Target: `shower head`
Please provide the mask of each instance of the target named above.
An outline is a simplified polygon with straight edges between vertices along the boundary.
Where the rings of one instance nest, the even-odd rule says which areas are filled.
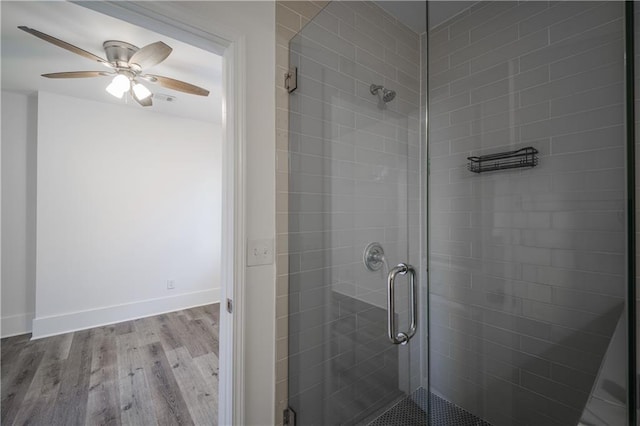
[[[396,92],[392,90],[388,89],[387,90],[384,86],[380,85],[371,84],[370,89],[371,94],[375,95],[379,95],[381,90],[382,91],[381,95],[381,99],[386,103],[391,101],[395,98],[396,94]]]
[[[388,102],[389,102],[395,98],[396,94],[396,92],[385,88],[384,90],[383,88],[383,94],[382,98],[385,103]]]

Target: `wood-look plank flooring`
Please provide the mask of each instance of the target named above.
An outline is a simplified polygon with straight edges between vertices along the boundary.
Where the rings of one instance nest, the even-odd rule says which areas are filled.
[[[93,425],[217,425],[218,405],[218,343],[219,303],[32,341],[29,334],[1,339],[1,380],[0,425],[45,425],[50,426]]]

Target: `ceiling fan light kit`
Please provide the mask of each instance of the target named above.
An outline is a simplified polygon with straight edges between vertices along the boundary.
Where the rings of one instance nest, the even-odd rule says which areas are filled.
[[[114,78],[110,84],[106,87],[106,91],[113,96],[117,98],[122,99],[124,94],[129,91],[130,87],[130,82],[129,78],[122,74],[117,74]]]
[[[148,98],[152,95],[152,94],[148,88],[141,84],[136,82],[132,85],[132,89],[136,97],[141,100]]]
[[[208,96],[210,91],[183,81],[157,75],[143,74],[143,69],[149,68],[165,60],[172,53],[172,48],[160,41],[148,45],[141,48],[122,41],[112,40],[104,41],[103,46],[107,60],[68,43],[34,29],[23,26],[19,26],[18,28],[41,39],[91,60],[98,62],[110,68],[112,72],[96,71],[77,71],[42,74],[45,78],[84,78],[106,76],[115,76],[106,88],[106,92],[121,100],[127,91],[138,104],[145,107],[152,105],[152,93],[148,88],[137,81],[138,77],[152,83],[188,94],[203,96]]]

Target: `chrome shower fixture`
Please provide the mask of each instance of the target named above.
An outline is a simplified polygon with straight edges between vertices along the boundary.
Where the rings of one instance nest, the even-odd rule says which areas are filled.
[[[370,89],[371,94],[376,95],[380,94],[379,93],[381,89],[382,91],[381,98],[385,103],[389,102],[395,98],[396,94],[397,93],[393,90],[387,89],[383,86],[381,85],[371,84]]]

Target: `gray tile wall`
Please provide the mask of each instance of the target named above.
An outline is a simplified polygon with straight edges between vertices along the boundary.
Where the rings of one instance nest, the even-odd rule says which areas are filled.
[[[403,384],[398,366],[408,349],[392,345],[386,338],[386,283],[382,272],[369,272],[362,263],[362,251],[369,242],[382,242],[390,265],[402,262],[419,262],[419,161],[420,60],[419,37],[371,2],[332,2],[291,41],[291,64],[299,68],[298,89],[289,97],[289,256],[289,403],[298,414],[299,424],[339,424],[356,422],[397,397]],[[381,105],[368,88],[373,82],[397,91],[396,99]],[[399,324],[406,328],[406,292],[399,291]]]
[[[482,2],[429,32],[430,152],[430,284],[431,300],[430,347],[432,391],[496,425],[569,425],[578,421],[625,301],[625,209],[622,6],[620,2],[532,2]],[[466,170],[466,157],[516,149],[530,145],[540,150],[537,168],[476,174]]]

